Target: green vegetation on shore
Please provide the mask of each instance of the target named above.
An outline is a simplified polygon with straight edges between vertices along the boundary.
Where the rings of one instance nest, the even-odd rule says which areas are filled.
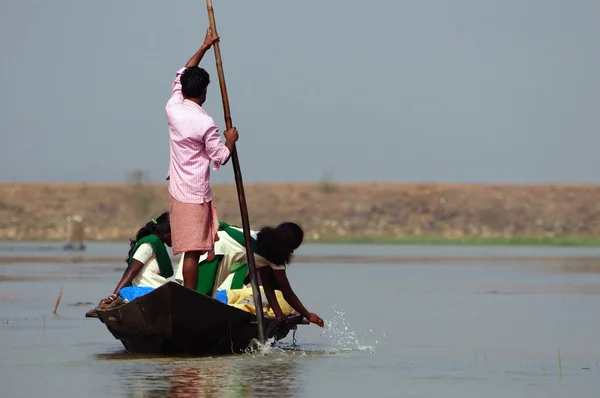
[[[328,244],[378,244],[401,245],[445,245],[468,246],[553,246],[562,247],[566,246],[581,247],[600,247],[600,237],[482,237],[478,236],[464,237],[416,236],[392,237],[384,237],[371,236],[357,237],[334,237],[315,240],[307,239],[306,242]]]

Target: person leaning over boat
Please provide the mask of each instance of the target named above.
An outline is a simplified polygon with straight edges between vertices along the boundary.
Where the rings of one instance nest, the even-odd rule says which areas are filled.
[[[265,227],[258,231],[251,231],[251,239],[258,276],[269,305],[277,318],[288,319],[276,297],[276,289],[281,292],[286,302],[296,311],[310,322],[323,328],[324,322],[318,315],[307,310],[293,290],[287,277],[286,264],[290,263],[293,253],[302,243],[304,234],[302,229],[297,223],[285,222],[276,227]],[[196,291],[214,297],[219,290],[238,289],[249,283],[246,252],[243,233],[243,229],[220,221],[218,233],[219,240],[215,242],[214,254],[204,255],[199,264],[199,277]],[[180,265],[175,280],[181,284],[183,277]]]
[[[238,133],[235,127],[224,131],[225,143],[221,142],[217,125],[202,107],[207,98],[207,90],[210,80],[208,72],[198,66],[205,53],[219,39],[209,28],[202,46],[190,59],[184,67],[177,71],[172,87],[171,96],[166,105],[170,147],[170,159],[168,175],[169,209],[172,223],[173,237],[172,254],[177,255],[183,253],[183,285],[193,290],[197,283],[198,262],[201,255],[213,250],[218,224],[217,214],[210,185],[210,168],[212,160],[214,170],[227,163],[234,145],[238,138]]]
[[[102,308],[119,304],[125,299],[132,299],[147,292],[159,287],[166,283],[168,278],[174,275],[173,265],[166,248],[171,246],[170,214],[166,211],[157,218],[150,221],[138,230],[135,239],[130,240],[130,249],[126,261],[127,267],[121,279],[110,296],[100,301],[98,307]],[[127,289],[132,290],[128,293]]]

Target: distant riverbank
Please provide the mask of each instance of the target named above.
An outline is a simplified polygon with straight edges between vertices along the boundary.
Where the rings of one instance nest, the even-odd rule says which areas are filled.
[[[300,223],[305,229],[306,241],[330,243],[442,244],[465,245],[519,245],[600,246],[600,186],[534,185],[349,184],[318,183],[314,184],[247,184],[246,189],[251,224],[254,229],[288,220]],[[86,241],[126,241],[149,219],[168,209],[167,185],[162,184],[13,184],[0,184],[0,241],[65,241],[67,234],[66,216],[79,215],[83,217]],[[219,218],[233,224],[241,223],[235,185],[214,185],[213,190]]]
[[[393,237],[377,236],[373,237],[368,236],[345,237],[332,237],[328,239],[323,239],[313,243],[359,244],[386,244],[409,245],[456,245],[479,246],[563,246],[586,247],[600,247],[600,237],[571,236],[521,237],[517,236],[507,237],[491,237],[475,236],[455,237],[433,236],[415,236]]]
[[[349,237],[331,236],[327,236],[317,239],[308,235],[304,242],[315,244],[350,244],[354,245],[359,244],[396,245],[437,245],[460,246],[539,246],[570,247],[600,247],[600,237],[571,236],[545,237],[487,237],[477,236],[455,237],[433,236],[406,236],[402,237],[384,236],[353,236]],[[113,243],[120,243],[127,242],[128,238],[120,239],[93,239],[88,236],[86,241]],[[36,239],[40,242],[55,243],[64,241],[64,239],[43,239]],[[22,240],[5,240],[8,242]],[[21,241],[30,241],[30,239],[25,239]]]

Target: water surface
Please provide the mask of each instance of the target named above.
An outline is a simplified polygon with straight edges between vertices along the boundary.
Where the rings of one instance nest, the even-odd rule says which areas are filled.
[[[307,307],[324,318],[328,327],[300,326],[295,351],[274,349],[263,356],[244,355],[233,357],[195,358],[162,358],[127,354],[99,320],[84,318],[84,313],[114,289],[125,262],[69,263],[67,259],[75,254],[55,251],[66,258],[64,263],[25,263],[0,265],[0,274],[10,279],[0,283],[0,379],[3,397],[60,397],[71,396],[102,397],[347,397],[463,397],[468,396],[507,397],[600,396],[600,316],[600,274],[558,264],[510,261],[510,257],[547,257],[568,258],[600,255],[596,248],[460,247],[340,245],[306,245],[299,254],[321,255],[478,257],[504,256],[507,262],[481,264],[454,262],[352,264],[334,263],[293,264],[288,270],[293,286]],[[128,245],[90,244],[84,256],[123,256]],[[64,292],[56,316],[51,313],[61,286]],[[9,254],[22,253],[30,257],[32,250],[26,248]],[[279,347],[291,346],[292,333]],[[558,349],[561,353],[562,377],[558,360]]]

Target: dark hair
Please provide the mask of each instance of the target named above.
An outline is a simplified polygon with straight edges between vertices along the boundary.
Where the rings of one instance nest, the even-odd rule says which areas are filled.
[[[297,224],[290,222],[284,222],[275,228],[269,227],[262,228],[257,235],[257,244],[262,253],[267,260],[277,265],[284,265],[290,262],[294,250],[298,248],[302,242],[304,234],[301,227]]]
[[[295,251],[303,242],[304,233],[302,229],[298,224],[291,222],[282,222],[276,229],[284,231],[288,235],[291,242],[292,247]]]
[[[264,227],[257,233],[257,244],[264,257],[269,261],[277,265],[284,265],[290,262],[293,249],[288,234],[281,230],[271,227]]]
[[[153,219],[141,228],[138,231],[134,239],[130,239],[130,248],[126,262],[128,264],[134,248],[138,241],[143,238],[152,234],[156,234],[163,235],[168,233],[171,231],[170,226],[170,219],[169,212],[165,212],[155,219]]]
[[[189,98],[197,98],[201,97],[210,82],[210,78],[208,72],[202,68],[196,66],[187,68],[181,75],[180,80],[182,87],[182,92],[184,97]]]

